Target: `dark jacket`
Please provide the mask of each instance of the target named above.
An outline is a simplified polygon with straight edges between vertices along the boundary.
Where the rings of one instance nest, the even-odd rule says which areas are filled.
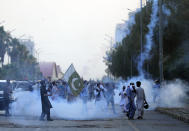
[[[7,85],[3,88],[3,92],[4,92],[3,96],[5,100],[10,100],[10,98],[12,91],[11,86],[8,82]]]
[[[42,110],[44,113],[47,113],[50,108],[52,108],[52,106],[48,98],[48,96],[46,96],[47,94],[46,86],[42,85],[40,89],[41,96]]]

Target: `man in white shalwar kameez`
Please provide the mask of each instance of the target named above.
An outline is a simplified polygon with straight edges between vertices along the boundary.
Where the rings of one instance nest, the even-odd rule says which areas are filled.
[[[144,101],[146,101],[144,89],[141,87],[141,83],[142,82],[138,81],[136,83],[137,86],[136,93],[137,100],[136,98],[136,105],[138,113],[138,115],[137,119],[143,119],[144,109]]]
[[[123,86],[122,90],[119,94],[120,97],[121,95],[120,106],[121,107],[123,112],[126,112],[127,96],[126,95],[126,88],[127,87]]]

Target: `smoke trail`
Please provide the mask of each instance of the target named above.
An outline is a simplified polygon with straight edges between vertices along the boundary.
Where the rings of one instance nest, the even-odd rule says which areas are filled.
[[[152,6],[152,10],[151,19],[149,25],[147,26],[149,30],[149,31],[146,36],[146,43],[144,47],[144,52],[143,50],[142,56],[138,65],[138,69],[140,76],[144,76],[144,72],[143,67],[144,61],[150,58],[150,52],[152,48],[152,46],[154,43],[152,38],[153,36],[153,31],[155,27],[158,20],[158,15],[157,17],[158,11],[158,0],[154,0]]]
[[[60,119],[75,120],[82,120],[99,119],[114,118],[119,116],[112,113],[114,112],[109,108],[106,107],[106,101],[104,100],[101,101],[100,104],[101,107],[98,106],[100,105],[96,105],[94,100],[87,103],[87,105],[84,105],[81,99],[78,98],[77,100],[72,103],[69,103],[65,100],[61,98],[59,98],[57,99],[52,101],[50,98],[50,100],[53,107],[51,110],[51,116],[54,118]],[[17,99],[11,106],[11,112],[13,116],[21,116],[26,118],[31,117],[39,119],[39,117],[41,114],[41,98],[39,93],[40,91],[38,90],[36,90],[32,92],[26,91],[18,91],[14,93],[14,97]],[[103,109],[101,108],[103,105]],[[86,107],[87,109],[87,110],[85,109]]]

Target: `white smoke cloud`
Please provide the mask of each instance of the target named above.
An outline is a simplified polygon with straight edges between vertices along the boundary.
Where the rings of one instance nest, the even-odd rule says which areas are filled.
[[[132,82],[141,81],[142,83],[141,87],[145,89],[146,98],[148,102],[150,107],[149,110],[153,110],[157,107],[180,107],[185,106],[186,98],[186,93],[188,88],[188,84],[183,81],[178,79],[173,81],[164,82],[162,88],[159,90],[158,95],[159,93],[159,98],[156,103],[154,103],[153,98],[153,89],[154,81],[152,80],[148,80],[141,77],[135,77],[126,81],[120,80],[122,81],[117,82],[116,86],[119,87],[115,90],[115,94],[114,99],[116,105],[119,105],[120,99],[119,93],[122,89],[123,85],[127,86],[128,85]],[[77,100],[71,103],[69,103],[65,100],[61,99],[57,99],[56,101],[51,101],[53,107],[51,110],[51,114],[52,118],[56,119],[77,120],[83,120],[104,119],[115,118],[120,116],[120,108],[116,108],[116,110],[117,114],[113,114],[113,112],[110,106],[107,108],[106,104],[107,104],[105,100],[103,99],[100,103],[99,105],[96,105],[94,100],[90,101],[88,101],[87,105],[84,105],[81,99],[77,99]],[[36,90],[32,92],[26,91],[18,91],[14,93],[14,96],[18,99],[12,104],[11,105],[11,112],[13,116],[10,120],[15,123],[22,124],[31,124],[21,121],[21,120],[26,119],[39,119],[39,118],[41,114],[41,102],[40,91]],[[19,121],[18,121],[18,116],[20,116],[23,118]]]
[[[24,115],[39,116],[41,112],[41,102],[40,102],[41,100],[39,92],[35,91],[34,92],[26,91],[18,91],[18,90],[13,93],[14,97],[15,99],[16,97],[16,101],[12,103],[11,107],[11,111],[12,115]]]
[[[171,81],[167,81],[163,83],[162,88],[159,90],[158,95],[159,93],[156,103],[154,103],[153,98],[154,94],[153,89],[154,84],[155,84],[153,80],[150,79],[148,80],[141,77],[135,77],[123,82],[119,83],[119,87],[117,91],[115,92],[118,92],[122,90],[123,85],[128,86],[130,83],[131,82],[141,81],[142,84],[141,87],[144,88],[145,92],[146,98],[150,106],[150,109],[154,109],[157,107],[182,107],[186,105],[187,96],[186,93],[189,89],[189,87],[188,83],[185,82],[179,79],[178,79]],[[117,104],[119,104],[120,98],[118,95],[119,94],[115,94],[118,96],[115,96],[115,97]]]
[[[53,107],[51,110],[51,116],[54,118],[62,119],[77,120],[83,120],[96,119],[113,118],[119,116],[115,114],[113,114],[111,107],[107,108],[107,104],[105,100],[104,99],[97,105],[96,105],[94,100],[87,103],[87,105],[84,105],[81,99],[78,98],[77,100],[71,103],[68,103],[67,101],[60,98],[53,101],[50,98],[50,100]],[[39,90],[36,90],[32,92],[26,91],[18,91],[14,93],[14,98],[15,96],[16,100],[11,106],[11,112],[13,116],[22,116],[27,118],[30,116],[39,118],[41,114],[41,98],[39,92]]]
[[[159,106],[168,107],[180,107],[185,106],[186,100],[187,100],[187,96],[186,92],[187,92],[189,88],[188,83],[185,82],[179,79],[177,79],[173,81],[165,82],[163,85],[163,87],[160,92],[160,97],[159,102],[160,100]]]

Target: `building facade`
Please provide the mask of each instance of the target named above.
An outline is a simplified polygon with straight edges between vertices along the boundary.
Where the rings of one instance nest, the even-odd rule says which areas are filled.
[[[62,78],[63,76],[63,74],[59,65],[55,65],[57,64],[54,62],[39,62],[40,72],[42,73],[43,77],[47,79],[50,78],[52,79],[50,80],[57,80]]]

